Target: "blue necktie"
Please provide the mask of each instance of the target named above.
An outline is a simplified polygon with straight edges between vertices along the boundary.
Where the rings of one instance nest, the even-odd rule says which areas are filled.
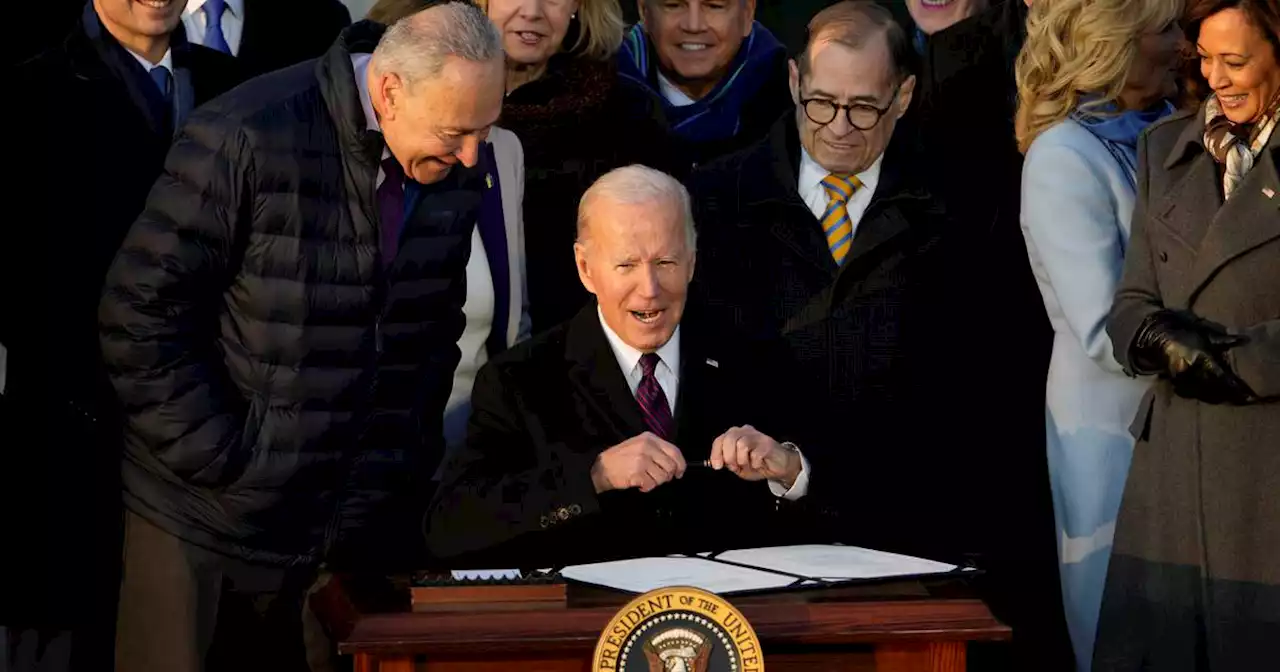
[[[203,7],[206,18],[206,29],[203,42],[206,47],[231,55],[231,50],[222,31],[221,20],[226,8],[226,0],[207,0]]]
[[[167,102],[172,102],[173,77],[169,69],[161,65],[153,68],[148,73],[153,82],[157,87],[163,98]]]

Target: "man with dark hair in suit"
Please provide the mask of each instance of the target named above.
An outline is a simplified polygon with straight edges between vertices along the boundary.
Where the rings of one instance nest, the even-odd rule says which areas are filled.
[[[349,9],[338,0],[188,0],[183,20],[187,35],[194,42],[236,57],[250,77],[262,74],[321,56],[341,31],[351,23]]]
[[[24,493],[18,506],[6,507],[18,525],[6,525],[6,560],[17,563],[0,580],[16,589],[0,596],[0,624],[73,632],[74,664],[81,669],[108,669],[120,553],[119,420],[97,344],[97,305],[106,269],[159,174],[175,133],[193,108],[232,87],[240,78],[234,59],[186,42],[179,31],[181,2],[157,6],[124,0],[93,0],[82,5],[77,22],[59,45],[18,66],[6,81],[23,100],[12,134],[17,147],[8,154],[15,167],[9,187],[15,214],[7,218],[0,244],[0,349],[0,372],[0,441],[6,448],[0,472],[20,479],[5,494]]]
[[[597,300],[568,322],[499,356],[480,371],[473,393],[473,413],[466,445],[447,468],[429,519],[428,545],[438,557],[544,566],[638,555],[725,549],[738,544],[761,544],[781,511],[778,500],[798,500],[807,493],[810,468],[795,444],[777,441],[781,427],[765,418],[786,417],[776,397],[795,392],[765,370],[770,361],[738,357],[727,346],[725,335],[698,323],[684,323],[686,289],[695,269],[695,239],[687,191],[674,178],[649,168],[631,166],[606,173],[581,199],[576,257],[579,277]]]

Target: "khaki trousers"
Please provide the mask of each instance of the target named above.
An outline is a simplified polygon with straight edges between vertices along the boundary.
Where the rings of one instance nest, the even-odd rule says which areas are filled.
[[[190,544],[162,530],[132,512],[125,513],[123,568],[116,634],[115,672],[249,672],[259,670],[278,672],[308,671],[302,624],[305,596],[316,573],[313,568],[285,568],[255,565]]]

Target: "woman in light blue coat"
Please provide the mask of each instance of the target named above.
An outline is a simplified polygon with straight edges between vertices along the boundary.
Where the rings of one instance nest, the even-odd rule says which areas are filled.
[[[1055,335],[1047,386],[1047,446],[1058,540],[1064,606],[1079,670],[1089,669],[1115,522],[1133,450],[1133,441],[1127,429],[1149,382],[1124,375],[1104,329],[1122,269],[1134,204],[1137,138],[1144,128],[1173,110],[1166,100],[1174,94],[1180,35],[1175,22],[1182,9],[1182,0],[1058,0],[1031,4],[1026,41],[1017,62],[1019,106],[1016,126],[1019,144],[1026,157],[1023,174],[1021,222],[1028,253]]]

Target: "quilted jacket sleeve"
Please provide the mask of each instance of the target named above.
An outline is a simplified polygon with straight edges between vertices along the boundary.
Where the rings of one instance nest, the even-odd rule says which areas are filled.
[[[170,150],[164,170],[149,195],[145,209],[133,225],[110,268],[99,307],[100,339],[104,360],[126,414],[126,437],[132,448],[149,451],[176,476],[193,484],[218,485],[238,452],[247,405],[233,387],[216,346],[220,307],[230,279],[237,235],[251,211],[246,177],[251,170],[244,136],[231,121],[208,112],[196,112]]]

